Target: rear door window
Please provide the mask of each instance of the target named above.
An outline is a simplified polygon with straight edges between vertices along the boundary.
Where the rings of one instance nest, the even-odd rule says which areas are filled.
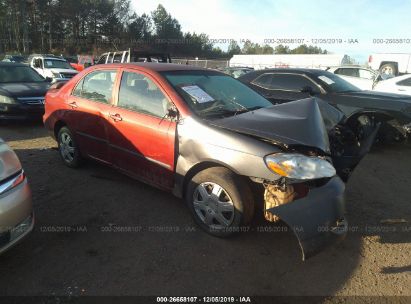
[[[286,74],[264,74],[252,82],[266,89],[271,90],[296,91],[300,92],[304,88],[308,86],[316,90],[316,87],[314,83],[305,77],[300,75]]]

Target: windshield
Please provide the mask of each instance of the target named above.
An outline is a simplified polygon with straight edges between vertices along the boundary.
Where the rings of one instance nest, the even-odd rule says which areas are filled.
[[[0,66],[0,83],[11,83],[34,82],[43,82],[46,80],[31,68],[30,67],[18,66]]]
[[[218,118],[235,115],[253,110],[273,106],[270,102],[240,82],[231,77],[217,72],[209,71],[170,71],[162,73],[194,112],[199,116],[206,119],[213,118]]]
[[[336,75],[332,73],[326,72],[322,73],[324,74],[314,76],[315,80],[324,88],[329,92],[337,93],[348,92],[352,92],[361,91],[359,88],[353,85],[347,81]]]
[[[5,58],[5,59],[10,61],[13,62],[21,63],[26,61],[24,57],[22,56],[12,56],[8,58]]]
[[[51,68],[64,69],[73,69],[69,63],[67,61],[50,59],[45,59],[44,62],[44,67],[46,68],[53,69]]]

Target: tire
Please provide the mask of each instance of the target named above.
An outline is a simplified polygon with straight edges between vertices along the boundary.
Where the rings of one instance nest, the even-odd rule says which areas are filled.
[[[65,165],[71,168],[76,168],[81,166],[83,160],[79,149],[76,143],[71,131],[67,127],[63,127],[59,130],[57,138],[59,151],[60,156],[63,161]]]
[[[222,237],[227,237],[233,234],[241,231],[241,226],[250,222],[253,218],[255,206],[253,196],[250,188],[244,177],[239,176],[227,169],[222,167],[213,167],[200,172],[192,178],[188,185],[185,198],[188,206],[197,224],[205,231],[213,236]],[[214,193],[218,194],[218,199]]]
[[[366,139],[371,135],[374,130],[375,126],[375,122],[374,118],[370,117],[367,115],[362,115],[357,118],[356,125],[355,130],[356,128],[356,133],[358,137],[358,140],[361,141]]]
[[[379,69],[382,78],[384,79],[388,79],[396,76],[397,74],[397,69],[395,65],[391,63],[386,63],[388,64],[384,64],[380,67],[380,71]]]

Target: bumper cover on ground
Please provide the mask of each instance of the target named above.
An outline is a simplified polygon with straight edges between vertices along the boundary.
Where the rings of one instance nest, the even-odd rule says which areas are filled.
[[[332,244],[341,239],[347,234],[347,224],[344,218],[344,194],[345,186],[339,177],[334,177],[321,187],[311,189],[307,196],[289,203],[272,208],[267,211],[281,218],[294,232],[298,239],[302,251],[303,261],[319,252],[327,246]]]

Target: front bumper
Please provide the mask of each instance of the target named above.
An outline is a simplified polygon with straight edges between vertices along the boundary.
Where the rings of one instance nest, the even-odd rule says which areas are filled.
[[[15,104],[0,104],[0,120],[23,120],[38,119],[42,117],[45,111],[44,105],[30,105],[17,103]]]
[[[32,207],[31,191],[26,179],[21,184],[10,190],[4,193],[0,197],[0,254],[12,247],[32,231],[34,224],[34,217]]]
[[[347,223],[344,218],[345,206],[344,196],[345,186],[340,177],[334,177],[324,185],[316,188],[311,189],[307,196],[289,203],[269,209],[267,211],[280,218],[292,229],[298,239],[302,252],[302,259],[304,260],[314,255],[322,250],[326,247],[344,238],[348,229]]]

